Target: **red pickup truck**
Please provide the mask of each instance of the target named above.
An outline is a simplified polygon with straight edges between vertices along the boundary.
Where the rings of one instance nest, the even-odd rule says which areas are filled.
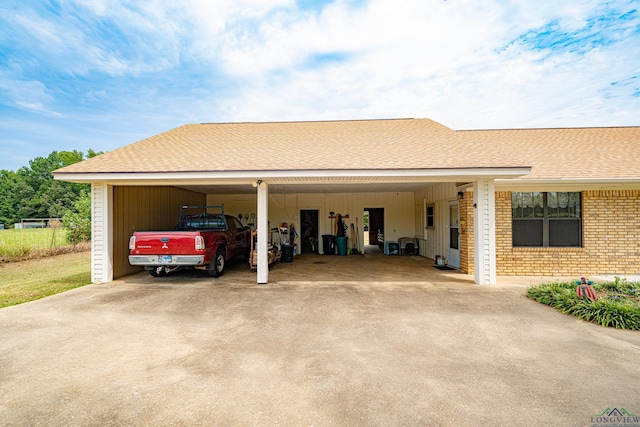
[[[181,206],[179,221],[173,231],[135,231],[129,242],[129,261],[131,265],[142,266],[155,278],[185,268],[195,268],[207,271],[210,276],[217,277],[223,274],[226,261],[232,258],[242,256],[248,259],[250,248],[251,233],[249,227],[244,226],[237,218],[225,215],[223,206]],[[195,209],[199,213],[192,213]]]

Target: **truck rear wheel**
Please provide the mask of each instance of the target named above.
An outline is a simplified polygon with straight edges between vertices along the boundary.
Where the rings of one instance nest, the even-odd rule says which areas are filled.
[[[222,275],[224,271],[225,265],[225,253],[224,249],[220,248],[216,253],[211,263],[211,267],[207,271],[210,277],[218,277]]]

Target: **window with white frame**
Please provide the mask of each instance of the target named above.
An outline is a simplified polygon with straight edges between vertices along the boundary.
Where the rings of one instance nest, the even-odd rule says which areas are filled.
[[[430,229],[435,227],[435,217],[434,213],[435,209],[435,205],[433,204],[428,204],[427,203],[426,208],[425,227]]]
[[[512,192],[512,241],[513,247],[582,247],[581,199],[581,193],[577,192]]]

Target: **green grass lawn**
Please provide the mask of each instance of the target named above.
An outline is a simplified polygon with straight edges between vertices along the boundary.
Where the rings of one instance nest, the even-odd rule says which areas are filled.
[[[53,256],[49,257],[18,262],[0,263],[0,308],[18,304],[38,299],[91,283],[90,260],[91,255],[89,251],[80,252]]]
[[[56,229],[52,228],[45,228],[41,229],[10,229],[0,230],[0,257],[9,258],[21,257],[37,251],[42,251],[54,249],[63,246],[69,245],[65,236],[65,230],[60,228]]]

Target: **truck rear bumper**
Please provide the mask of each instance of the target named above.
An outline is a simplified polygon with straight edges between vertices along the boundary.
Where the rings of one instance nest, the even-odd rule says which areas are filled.
[[[162,256],[154,255],[129,255],[129,264],[136,266],[195,266],[204,265],[204,255],[160,255]]]

